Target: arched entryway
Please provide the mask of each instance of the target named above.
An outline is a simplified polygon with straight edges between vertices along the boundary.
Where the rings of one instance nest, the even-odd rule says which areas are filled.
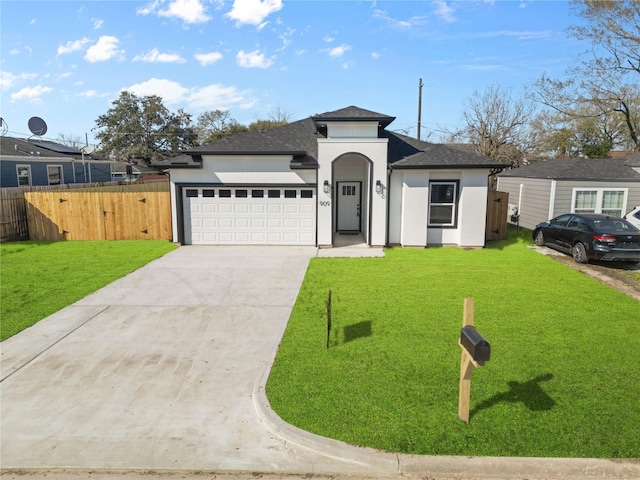
[[[342,155],[332,162],[332,173],[334,197],[333,222],[333,242],[334,246],[362,243],[370,244],[369,228],[370,222],[370,183],[372,163],[366,156],[358,153],[348,153]]]

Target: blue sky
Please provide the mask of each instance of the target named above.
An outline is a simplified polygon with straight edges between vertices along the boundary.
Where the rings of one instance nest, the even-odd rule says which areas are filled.
[[[397,117],[389,128],[417,136],[418,82],[422,77],[422,139],[440,142],[439,131],[462,126],[464,105],[474,93],[499,84],[516,94],[544,73],[560,78],[587,46],[568,36],[565,28],[578,22],[566,1],[532,0],[423,1],[187,0],[53,1],[3,0],[0,4],[1,28],[1,114],[12,136],[29,136],[28,121],[33,115],[43,118],[49,126],[45,138],[57,139],[58,134],[92,140],[96,119],[107,111],[123,89],[139,95],[159,94],[171,112],[181,108],[193,115],[194,124],[199,113],[217,109],[229,110],[234,118],[245,125],[280,108],[295,120],[352,105]]]

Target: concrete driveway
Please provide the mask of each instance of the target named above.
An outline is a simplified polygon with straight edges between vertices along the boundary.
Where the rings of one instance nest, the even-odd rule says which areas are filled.
[[[287,322],[310,258],[317,254],[314,247],[201,247],[181,247],[2,343],[1,385],[1,459],[3,468],[44,467],[195,469],[226,471],[300,471],[303,465],[326,464],[328,458],[303,448],[297,448],[276,437],[261,419],[255,397],[264,381]],[[349,470],[349,463],[337,462],[337,471]]]
[[[314,247],[219,247],[191,246],[178,249],[51,316],[1,344],[0,387],[1,414],[0,461],[6,478],[137,478],[154,471],[163,477],[201,478],[201,472],[258,472],[277,475],[299,474],[298,478],[309,478],[310,473],[339,479],[352,474],[370,478],[538,478],[639,478],[639,462],[586,459],[513,459],[398,455],[355,447],[304,432],[282,422],[270,409],[263,388],[310,258],[319,255]],[[353,251],[348,256],[369,256],[371,251]]]

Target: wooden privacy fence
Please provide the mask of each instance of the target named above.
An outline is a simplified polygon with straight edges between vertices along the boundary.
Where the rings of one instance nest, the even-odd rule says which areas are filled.
[[[29,238],[28,228],[27,224],[26,207],[22,190],[17,188],[4,188],[0,190],[0,242],[7,242],[11,241],[24,240]]]
[[[49,191],[25,192],[25,198],[30,240],[114,240],[137,239],[172,239],[170,195],[167,182],[162,191],[113,191],[113,188],[93,189],[78,191]]]
[[[509,194],[505,192],[493,191],[489,191],[487,201],[486,238],[487,241],[494,240],[503,240],[507,238],[507,233],[508,198]]]

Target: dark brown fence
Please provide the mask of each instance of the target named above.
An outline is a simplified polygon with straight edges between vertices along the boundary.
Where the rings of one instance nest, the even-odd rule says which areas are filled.
[[[486,231],[486,240],[504,240],[507,236],[507,226],[508,202],[509,194],[505,192],[493,191],[488,191],[487,208]]]

